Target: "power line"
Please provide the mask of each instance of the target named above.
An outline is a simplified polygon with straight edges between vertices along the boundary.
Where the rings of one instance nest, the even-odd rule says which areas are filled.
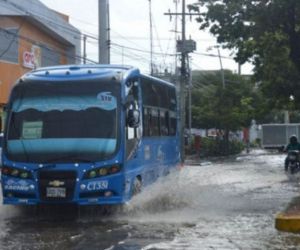
[[[67,27],[66,26],[48,19],[49,18],[45,18],[45,16],[41,15],[36,15],[33,13],[26,10],[21,6],[14,3],[8,0],[5,1],[11,5],[7,6],[9,5],[3,5],[3,3],[2,2],[2,6],[6,7],[6,8],[14,11],[18,11],[19,13],[24,15],[24,13],[32,17],[38,17],[47,20],[47,23],[52,25],[54,24],[61,27],[65,30],[70,34],[74,34],[78,35],[78,31],[76,31]],[[37,44],[36,42],[31,39],[27,37],[24,38],[31,40],[30,41],[31,43],[36,44]],[[75,57],[71,56],[76,59],[77,58],[82,59],[83,57],[77,55],[73,56]],[[77,40],[82,40],[81,37],[74,36],[73,38]],[[91,38],[97,39],[99,39],[90,35],[86,35]],[[89,59],[88,60],[92,63],[96,63],[96,62]],[[9,6],[13,7],[15,8],[9,8]],[[63,50],[61,53],[65,53]],[[52,49],[53,51],[53,48]]]
[[[167,54],[166,56],[167,53],[163,53],[163,52],[160,39],[159,38],[159,37],[156,24],[155,21],[156,20],[153,20],[153,24],[155,31],[155,33],[158,39],[157,42],[158,40],[158,45],[161,53],[163,57],[163,63],[166,68],[166,58]]]
[[[111,50],[116,54],[120,56],[120,54],[123,58],[123,56],[134,60],[139,60],[139,63],[144,63],[146,65],[150,64],[149,63],[149,61],[139,57],[137,57],[131,54],[123,53],[119,53],[121,52],[114,50],[116,49]]]
[[[16,4],[8,0],[5,0],[13,7],[18,8],[17,10],[18,10],[20,14],[24,14],[24,12],[28,15],[32,17],[37,17],[43,19],[47,21],[46,23],[59,26],[70,34],[78,34],[77,31],[74,30],[60,23],[54,21],[47,16],[43,15],[42,15],[39,13],[30,11],[30,12],[22,7],[22,6]],[[99,41],[99,40],[98,36],[90,32],[86,31],[84,32],[80,31],[81,35],[85,35],[89,38]],[[136,45],[139,45],[129,40],[125,37],[113,30],[112,31],[117,34],[121,37],[130,42]],[[78,39],[82,40],[81,38],[77,37],[72,37],[74,38],[80,40]],[[3,5],[1,6],[8,7],[7,5]],[[9,8],[11,9],[9,10],[16,10],[16,9]],[[140,47],[143,49],[145,48]]]
[[[148,61],[149,63],[151,62],[149,58],[150,57],[145,57],[144,55],[144,57],[141,55],[140,54],[138,55],[132,52],[130,52],[131,58],[139,61],[137,62],[140,63],[140,60]],[[113,48],[118,49],[120,49],[119,54],[122,55],[122,54],[125,55],[124,48],[122,46],[118,47],[113,46]],[[165,64],[161,65],[160,66],[156,64],[154,69],[157,68],[155,69],[161,68],[165,69],[165,68],[169,67],[169,66]],[[133,54],[135,58],[132,57]],[[156,57],[155,60],[158,60]]]
[[[15,7],[14,12],[17,8],[17,11],[18,9],[20,14],[24,14],[24,13],[28,15],[29,16],[33,17],[37,17],[48,21],[48,24],[50,24],[58,26],[69,32],[69,34],[78,35],[78,33],[77,28],[75,31],[75,26],[73,29],[64,25],[61,23],[55,22],[53,19],[49,19],[49,16],[42,15],[39,13],[33,12],[23,8],[23,7],[8,0],[5,1],[13,7]],[[78,37],[74,37],[72,38],[78,39]],[[71,26],[70,23],[69,25]]]
[[[11,47],[15,41],[15,37],[16,39],[15,35],[14,37],[8,45],[6,49],[0,54],[0,58],[6,54]],[[17,35],[20,31],[20,30],[22,27],[24,23],[24,19],[21,24],[17,30],[16,33]]]
[[[143,57],[145,56],[138,55],[134,53],[130,53],[131,56],[136,56],[134,57],[138,59],[136,60],[143,60],[149,62],[150,62],[150,59],[147,57]],[[122,50],[118,52],[121,54],[127,54],[123,51],[125,50]],[[119,49],[121,48],[117,48],[114,50]]]
[[[90,25],[91,26],[95,26],[95,24],[87,22],[84,20],[72,17],[69,18],[79,21],[77,22],[79,22]],[[46,6],[46,9],[47,7],[50,11],[51,10],[47,5],[40,1],[40,3],[34,2],[29,3],[38,7],[40,7],[42,5]],[[8,0],[3,0],[6,1]]]
[[[24,13],[31,17],[39,19],[43,19],[45,23],[49,24],[53,26],[57,26],[64,30],[67,33],[74,36],[72,36],[75,40],[79,40],[81,43],[83,39],[80,35],[78,38],[78,34],[82,34],[89,38],[99,41],[98,37],[96,35],[86,34],[85,34],[79,30],[75,30],[75,28],[73,29],[54,21],[47,16],[43,15],[42,15],[39,13],[30,12],[19,5],[12,2],[8,0],[5,1],[9,4],[10,4],[11,7],[15,7],[13,9],[8,6],[9,5],[3,5],[2,3],[2,6],[6,7],[6,8],[14,11],[18,11],[20,14],[24,15]]]
[[[67,55],[64,50],[59,50],[56,48],[50,47],[47,45],[43,45],[45,44],[38,43],[32,39],[26,36],[18,34],[15,33],[2,28],[0,28],[2,31],[15,37],[17,37],[21,39],[31,43],[31,44],[38,45],[40,47],[48,49],[53,51],[57,53],[60,53],[72,58],[77,59],[83,59],[83,57],[75,54],[74,56],[72,55]],[[88,59],[87,60],[92,63],[96,63],[95,61]]]
[[[116,43],[112,43],[112,45],[119,47],[125,48],[131,50],[138,51],[140,52],[149,54],[151,52],[144,50],[142,50],[126,46],[121,45]],[[153,54],[157,55],[166,56],[164,55],[172,56],[176,56],[176,54],[171,54],[167,53],[169,54],[163,53],[153,52]]]
[[[47,24],[56,25],[60,27],[70,34],[76,34],[77,36],[77,32],[72,29],[69,28],[64,25],[63,25],[52,20],[49,20],[48,17],[43,16],[45,15],[40,15],[40,13],[32,12],[30,12],[24,9],[23,7],[11,2],[12,1],[7,0],[8,3],[13,7],[17,8],[17,10],[20,14],[24,14],[24,12],[28,15],[32,17],[37,17],[45,20]],[[82,34],[87,36],[85,37],[91,38],[94,40],[99,41],[98,37],[95,35],[87,34]],[[82,41],[82,38],[80,37],[72,37],[75,39]],[[144,50],[140,50],[140,52],[144,52],[146,50],[142,49]],[[124,37],[125,40],[129,41],[129,40]],[[12,10],[16,10],[16,9],[10,9]],[[6,4],[5,7],[8,7]],[[137,49],[134,50],[138,51]],[[129,47],[126,48],[129,49]],[[98,46],[98,43],[97,44]]]
[[[12,2],[8,0],[5,0],[15,9],[10,8],[8,9],[15,11],[16,9],[14,8],[17,8],[17,12],[18,10],[20,14],[24,14],[25,13],[30,16],[33,17],[37,17],[43,19],[47,21],[46,23],[59,26],[70,34],[78,34],[75,30],[71,29],[60,23],[56,22],[51,19],[49,19],[49,17],[36,12],[29,12],[29,11],[24,9],[23,7]],[[80,33],[83,35],[87,36],[87,37],[98,41],[99,39],[97,35],[90,32],[84,30],[80,30]],[[125,40],[134,44],[137,45],[139,45],[129,40],[125,37],[115,31],[112,30],[113,32],[117,34]],[[7,8],[9,7],[7,5],[2,3],[2,7],[3,6]],[[73,38],[82,40],[81,38],[75,37]],[[34,4],[37,6],[39,6],[40,5]],[[140,47],[143,49],[145,48]]]
[[[12,10],[17,10],[20,14],[24,14],[25,13],[30,16],[33,17],[41,18],[41,19],[45,20],[45,22],[53,26],[53,25],[61,27],[64,30],[69,34],[75,35],[74,34],[78,35],[78,32],[62,24],[49,19],[49,17],[42,15],[39,13],[34,12],[30,12],[24,9],[23,7],[8,0],[6,0],[14,9]],[[121,46],[124,48],[137,51],[144,53],[149,53],[149,51],[145,52],[147,51],[144,48],[140,50],[138,49],[120,45],[116,44],[114,45],[117,46]],[[98,37],[92,33],[86,34],[82,32],[81,33],[85,36],[94,40],[99,41]],[[154,55],[159,56],[163,56],[164,58],[164,65],[165,63],[165,57],[168,56],[175,56],[175,54],[163,53],[153,53]],[[135,45],[136,46],[137,44],[133,42],[119,34],[122,37],[129,42]],[[82,37],[74,36],[74,39],[82,41]],[[9,6],[5,5],[3,5],[7,8]],[[112,31],[116,34],[118,32]],[[92,42],[86,41],[90,43]]]
[[[231,57],[221,56],[220,56],[216,54],[204,53],[196,52],[192,52],[193,54],[198,55],[209,57],[216,57],[220,58],[221,57],[222,59],[226,59],[233,60],[235,59]]]

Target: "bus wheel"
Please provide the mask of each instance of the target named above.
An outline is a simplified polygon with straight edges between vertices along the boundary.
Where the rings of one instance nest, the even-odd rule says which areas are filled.
[[[136,177],[133,184],[132,196],[134,196],[141,192],[142,184],[140,177]]]

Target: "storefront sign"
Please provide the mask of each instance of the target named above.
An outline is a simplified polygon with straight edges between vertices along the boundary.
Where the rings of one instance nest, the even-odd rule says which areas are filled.
[[[34,44],[31,48],[31,51],[25,51],[23,54],[23,66],[27,68],[33,69],[41,66],[41,50],[39,46],[35,45]]]
[[[26,50],[23,54],[23,65],[24,67],[34,69],[35,67],[34,53],[27,51]]]

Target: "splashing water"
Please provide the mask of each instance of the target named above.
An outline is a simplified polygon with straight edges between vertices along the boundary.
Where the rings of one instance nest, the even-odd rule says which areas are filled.
[[[280,249],[287,249],[286,246],[293,246],[300,241],[300,236],[292,238],[283,234],[278,234],[273,225],[274,214],[282,209],[298,191],[298,187],[288,182],[283,170],[284,155],[267,154],[263,151],[239,156],[235,161],[215,162],[210,164],[187,166],[180,171],[172,171],[169,175],[146,187],[126,205],[122,211],[106,218],[91,215],[90,219],[65,223],[51,222],[43,222],[36,220],[27,221],[11,218],[19,215],[19,210],[11,207],[0,206],[0,230],[0,247],[9,246],[3,249],[20,249],[24,246],[33,249],[105,249],[109,250],[118,249],[173,249],[271,249],[275,245]]]
[[[126,206],[121,216],[117,216],[117,219],[124,219],[129,221],[142,222],[190,223],[197,223],[200,218],[204,218],[219,216],[223,216],[229,214],[238,209],[246,210],[251,204],[251,200],[242,199],[243,196],[260,199],[261,191],[267,198],[273,195],[283,196],[281,183],[287,178],[284,174],[278,174],[278,170],[282,168],[283,155],[266,155],[265,151],[260,152],[255,152],[251,155],[242,155],[234,162],[229,164],[217,163],[201,166],[194,166],[186,167],[182,170],[178,172],[173,172],[165,178],[161,178],[155,183],[147,187]],[[280,191],[278,194],[270,194],[267,189],[276,188]]]

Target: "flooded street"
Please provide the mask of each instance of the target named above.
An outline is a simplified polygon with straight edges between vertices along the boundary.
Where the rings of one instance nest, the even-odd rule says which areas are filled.
[[[248,155],[242,155],[234,159],[221,162],[187,166],[178,173],[173,173],[144,190],[141,194],[135,197],[132,202],[124,207],[123,211],[110,216],[100,215],[96,212],[84,213],[77,211],[74,219],[55,218],[51,220],[33,211],[23,211],[11,206],[0,206],[0,249],[137,249],[151,250],[156,249],[295,249],[300,247],[300,235],[278,232],[274,227],[274,220],[275,214],[284,209],[293,198],[299,195],[299,183],[295,180],[290,180],[285,174],[283,168],[284,155],[272,154],[261,151],[255,151]]]

